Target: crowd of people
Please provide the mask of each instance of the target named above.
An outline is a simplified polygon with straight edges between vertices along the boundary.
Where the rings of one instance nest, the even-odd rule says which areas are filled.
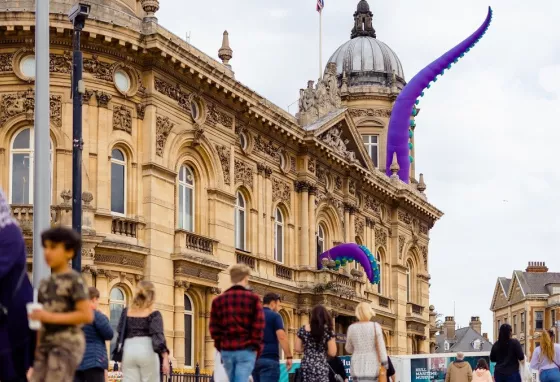
[[[115,334],[107,317],[97,310],[100,293],[95,287],[87,287],[79,273],[71,269],[69,264],[81,246],[81,237],[73,230],[60,226],[42,232],[41,239],[46,262],[51,269],[51,275],[40,283],[35,296],[27,274],[26,251],[25,243],[17,222],[12,216],[4,195],[0,189],[0,382],[106,382],[109,362],[106,343],[116,335],[118,339],[111,358],[121,365],[124,382],[156,382],[170,372],[169,351],[165,340],[162,315],[155,308],[155,286],[149,281],[139,281],[131,306],[123,311]],[[380,326],[372,321],[375,313],[369,303],[359,303],[356,309],[356,322],[348,327],[345,351],[352,355],[349,376],[338,354],[332,318],[325,306],[317,305],[312,309],[309,322],[298,329],[295,345],[292,350],[280,313],[281,297],[274,293],[267,293],[262,300],[249,287],[250,268],[241,263],[230,267],[231,287],[213,300],[209,328],[216,350],[214,382],[261,382],[278,381],[280,377],[280,359],[284,357],[288,371],[292,368],[294,353],[301,354],[301,363],[295,374],[295,382],[347,382],[349,377],[358,382],[385,382],[394,377],[395,371],[388,355]],[[530,370],[537,370],[541,382],[560,382],[560,345],[555,343],[553,331],[544,331],[529,363],[519,342],[513,338],[511,325],[505,324],[499,328],[499,336],[490,353],[490,361],[495,363],[494,376],[490,373],[488,363],[480,359],[474,372],[462,353],[457,354],[457,360],[448,366],[445,382],[527,382],[533,379]]]

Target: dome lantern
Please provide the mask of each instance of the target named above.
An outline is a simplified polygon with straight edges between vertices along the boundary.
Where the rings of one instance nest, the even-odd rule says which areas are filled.
[[[372,22],[373,18],[373,14],[370,10],[369,3],[365,0],[360,0],[357,7],[357,10],[354,14],[354,26],[351,32],[351,38],[353,39],[357,37],[364,36],[369,37],[376,38],[376,33]]]

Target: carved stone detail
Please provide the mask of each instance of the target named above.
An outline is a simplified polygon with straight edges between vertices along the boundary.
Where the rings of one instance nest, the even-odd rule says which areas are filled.
[[[103,253],[95,253],[95,263],[107,263],[120,265],[124,265],[136,268],[143,270],[145,266],[145,260],[144,256],[140,255],[118,252],[120,253],[113,253],[109,254]]]
[[[108,104],[112,98],[113,97],[109,94],[102,91],[96,91],[95,93],[99,108],[100,107],[107,108],[108,106]]]
[[[13,72],[13,58],[14,54],[12,53],[6,53],[4,54],[0,54],[0,72]]]
[[[335,178],[335,190],[337,191],[341,191],[342,189],[342,181],[341,177],[337,175]]]
[[[94,92],[95,91],[86,89],[83,95],[82,96],[82,104],[89,104],[90,101],[94,94]]]
[[[156,155],[163,157],[163,153],[166,141],[174,125],[168,117],[157,116],[156,125]]]
[[[403,222],[407,225],[411,225],[412,223],[412,217],[409,213],[405,211],[399,210],[398,213],[398,220]]]
[[[299,112],[295,115],[300,125],[305,126],[310,124],[332,111],[341,107],[341,99],[340,90],[338,86],[336,63],[328,63],[324,77],[318,81],[317,85],[314,89],[314,81],[309,81],[306,89],[300,89],[299,108]]]
[[[315,174],[316,167],[316,163],[315,159],[311,158],[310,158],[308,162],[308,170],[310,173]]]
[[[92,202],[94,198],[92,193],[87,191],[83,191],[85,192],[82,192],[82,200],[84,204],[84,207],[91,207],[91,202]]]
[[[422,223],[420,223],[420,233],[424,235],[428,236],[429,230],[428,226],[426,224]]]
[[[0,124],[4,123],[9,119],[18,115],[23,114],[27,114],[27,119],[34,120],[35,94],[31,88],[25,91],[14,93],[5,94],[0,97]],[[50,115],[51,121],[55,126],[60,127],[62,126],[62,97],[57,95],[50,95]]]
[[[130,134],[132,133],[132,110],[124,106],[115,106],[113,109],[113,130],[121,130],[126,132]]]
[[[296,181],[294,184],[296,192],[299,193],[308,191],[310,187],[311,186],[309,182],[303,181]]]
[[[386,247],[387,245],[387,232],[383,229],[378,229],[375,229],[375,243],[376,245],[380,245]]]
[[[342,139],[342,130],[339,126],[334,126],[325,133],[323,135],[321,138],[322,141],[330,147],[338,154],[344,158],[351,163],[357,163],[356,155],[354,152],[347,149],[347,145],[349,144],[349,139]]]
[[[292,156],[290,158],[290,172],[294,174],[298,173],[297,172],[296,163],[296,158]]]
[[[225,146],[221,145],[217,145],[216,147],[222,168],[224,175],[224,183],[228,185],[231,183],[230,168],[230,150]]]
[[[399,251],[399,259],[402,259],[403,253],[403,249],[406,242],[406,239],[404,235],[399,235],[398,239]]]
[[[138,119],[143,120],[144,120],[146,108],[146,105],[142,103],[140,103],[136,105],[136,107]]]
[[[316,169],[316,174],[319,182],[323,184],[326,184],[327,182],[327,171],[325,167],[319,164],[317,164]]]
[[[364,205],[365,209],[373,212],[377,214],[380,214],[380,202],[374,198],[369,195],[366,195],[364,199]]]
[[[278,179],[274,178],[272,180],[272,193],[273,201],[280,201],[284,203],[289,206],[291,199],[291,190],[289,185]]]
[[[212,103],[208,105],[208,115],[207,113],[208,123],[213,126],[219,123],[225,127],[232,128],[233,124],[233,118],[227,114],[217,109],[218,108]]]
[[[160,79],[156,78],[155,81],[155,90],[161,93],[178,102],[179,106],[190,114],[191,112],[191,101],[195,95],[186,91],[183,91],[179,85],[172,85]]]
[[[174,286],[177,288],[182,288],[186,290],[188,290],[189,289],[191,285],[188,281],[177,280],[174,282]]]
[[[363,239],[364,235],[364,231],[365,221],[361,217],[357,217],[355,220],[355,231],[356,235],[361,236]]]
[[[352,179],[350,179],[349,182],[349,192],[351,195],[355,195],[356,193],[356,182]]]
[[[257,151],[267,155],[273,159],[276,163],[280,163],[280,157],[279,153],[281,152],[281,148],[274,144],[272,140],[270,140],[267,142],[258,134],[254,140],[256,152]]]
[[[82,258],[87,259],[92,259],[92,261],[95,257],[95,250],[92,248],[82,248],[81,251]]]
[[[50,59],[49,66],[50,72],[56,73],[71,74],[72,72],[72,56],[69,52],[65,51],[63,55],[50,54]]]
[[[254,187],[253,186],[253,168],[249,165],[242,161],[236,159],[234,162],[234,169],[235,183],[241,183],[250,188]]]
[[[84,59],[83,66],[85,72],[90,73],[94,76],[94,78],[100,79],[106,81],[113,81],[113,71],[112,64],[100,61],[97,55],[93,55],[90,59],[88,58]]]
[[[428,247],[426,246],[421,246],[420,249],[421,253],[422,253],[425,270],[428,270]]]
[[[349,112],[352,118],[356,118],[368,116],[377,117],[390,118],[391,116],[391,110],[389,109],[350,109]]]

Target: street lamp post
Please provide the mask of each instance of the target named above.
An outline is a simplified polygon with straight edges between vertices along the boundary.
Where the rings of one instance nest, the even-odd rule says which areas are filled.
[[[82,168],[81,170],[83,145],[82,132],[82,96],[85,92],[85,87],[82,79],[83,65],[83,56],[81,51],[80,42],[81,32],[85,26],[85,22],[90,12],[89,4],[77,3],[71,9],[68,16],[74,27],[73,40],[73,61],[72,84],[73,110],[73,139],[72,168],[72,226],[81,236],[82,226]],[[72,261],[72,266],[74,270],[81,272],[81,247],[75,255]]]

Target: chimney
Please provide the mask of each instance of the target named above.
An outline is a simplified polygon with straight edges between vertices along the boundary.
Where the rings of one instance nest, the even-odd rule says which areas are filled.
[[[526,267],[526,272],[531,273],[547,273],[549,269],[546,266],[545,262],[529,262],[527,268]]]
[[[456,324],[453,316],[447,316],[443,325],[443,329],[445,336],[446,339],[453,339],[455,338],[455,334]]]
[[[471,319],[469,326],[475,331],[479,334],[481,334],[482,326],[481,322],[479,317],[475,316],[474,315]]]
[[[489,342],[488,333],[483,333],[482,335],[484,339],[488,342]]]

